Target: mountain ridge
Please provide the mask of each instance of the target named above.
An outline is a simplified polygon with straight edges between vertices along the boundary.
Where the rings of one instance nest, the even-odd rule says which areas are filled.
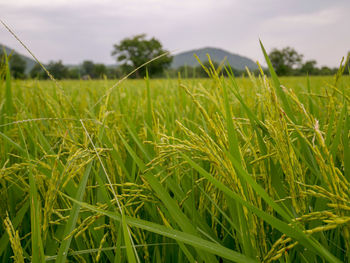
[[[181,66],[198,66],[199,64],[194,55],[195,54],[197,55],[201,62],[209,61],[206,54],[210,54],[211,60],[219,63],[226,58],[226,62],[232,67],[239,70],[243,70],[247,67],[252,70],[259,69],[255,62],[251,59],[244,56],[232,53],[221,48],[209,47],[205,47],[203,48],[195,49],[179,53],[173,57],[173,61],[170,68],[177,68]]]

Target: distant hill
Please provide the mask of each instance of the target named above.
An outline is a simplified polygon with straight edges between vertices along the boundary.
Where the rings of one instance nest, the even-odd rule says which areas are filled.
[[[13,49],[6,46],[0,43],[0,54],[3,50],[4,47],[7,54],[8,55],[12,52],[19,54],[24,61],[26,61],[26,68],[25,72],[28,73],[29,73],[32,68],[33,68],[36,63],[36,61],[28,57],[17,52]]]
[[[231,53],[222,49],[217,48],[207,47],[208,48],[203,48],[189,51],[178,54],[173,57],[173,61],[171,67],[173,68],[177,68],[184,65],[191,66],[198,66],[199,64],[194,56],[195,53],[203,63],[208,60],[208,59],[206,54],[210,54],[211,60],[220,63],[226,56],[226,61],[234,68],[240,70],[244,70],[246,66],[250,69],[254,70],[258,68],[254,61],[246,57]]]

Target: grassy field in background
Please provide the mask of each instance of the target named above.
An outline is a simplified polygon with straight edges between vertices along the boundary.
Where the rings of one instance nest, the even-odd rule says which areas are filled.
[[[212,69],[208,69],[211,79],[161,80],[127,80],[115,86],[113,81],[25,81],[3,80],[0,86],[0,262],[7,262],[12,256],[16,262],[72,261],[87,262],[270,262],[341,262],[350,261],[350,176],[349,117],[350,77],[302,77],[278,78],[272,73],[272,77],[222,78]]]

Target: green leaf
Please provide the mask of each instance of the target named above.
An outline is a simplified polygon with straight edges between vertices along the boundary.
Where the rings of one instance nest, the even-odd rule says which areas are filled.
[[[123,232],[124,239],[126,247],[128,262],[132,263],[136,263],[136,260],[132,245],[131,240],[131,235],[130,235],[126,220],[125,215],[123,210],[121,219]]]
[[[68,250],[70,246],[72,238],[72,236],[71,236],[67,238],[68,235],[73,231],[76,226],[76,222],[77,222],[80,209],[80,205],[78,203],[74,203],[74,204],[71,210],[69,218],[65,226],[63,237],[56,260],[57,263],[62,262],[62,263],[66,262]],[[90,162],[86,168],[83,176],[78,187],[77,193],[76,194],[75,199],[79,201],[82,201],[85,192],[86,186],[90,173],[93,162]]]
[[[236,262],[242,262],[246,263],[253,262],[257,262],[257,261],[239,253],[210,241],[205,240],[201,238],[191,234],[169,228],[159,224],[136,218],[125,216],[125,219],[128,225],[136,227],[148,231],[165,236],[192,246],[207,252],[227,259]],[[96,213],[103,214],[109,217],[118,221],[122,221],[122,216],[117,213],[104,210],[98,208],[88,204],[80,202],[62,193],[65,197]]]
[[[263,52],[266,62],[268,65],[269,71],[271,75],[272,80],[274,85],[274,87],[278,96],[282,101],[283,105],[283,107],[288,117],[295,123],[296,123],[295,115],[293,113],[291,107],[287,98],[282,88],[279,80],[270,60],[264,47],[261,41],[262,40],[259,40],[261,48]]]
[[[5,107],[5,112],[7,116],[8,117],[12,117],[13,113],[13,101],[12,97],[11,80],[11,76],[9,63],[7,55],[5,49],[3,49],[5,56],[4,54],[6,66],[6,80],[5,99],[6,102]]]
[[[190,159],[189,157],[182,153],[180,153],[183,158],[196,170],[204,177],[229,197],[238,202],[244,206],[249,210],[254,213],[261,218],[267,223],[281,232],[292,238],[296,239],[299,243],[303,245],[307,248],[323,256],[323,257],[331,262],[341,262],[336,258],[328,251],[324,248],[315,240],[311,237],[306,235],[294,224],[294,227],[289,226],[288,224],[273,216],[263,211],[246,201],[241,198],[241,197],[215,178],[201,167]]]

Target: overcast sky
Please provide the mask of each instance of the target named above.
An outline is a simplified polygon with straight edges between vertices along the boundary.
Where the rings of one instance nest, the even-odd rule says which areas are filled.
[[[305,60],[316,59],[319,65],[337,66],[342,58],[350,49],[350,33],[349,26],[350,0],[279,0],[172,0],[16,0],[0,0],[0,18],[6,22],[39,59],[45,63],[49,61],[62,59],[66,64],[76,64],[88,59],[97,62],[112,64],[114,60],[111,56],[112,46],[124,38],[143,33],[158,38],[167,50],[185,51],[203,47],[217,47],[263,62],[258,40],[261,39],[268,51],[275,47],[279,48],[291,46],[304,55]],[[1,25],[0,34],[0,42],[15,49],[24,54],[26,53],[11,35]]]

